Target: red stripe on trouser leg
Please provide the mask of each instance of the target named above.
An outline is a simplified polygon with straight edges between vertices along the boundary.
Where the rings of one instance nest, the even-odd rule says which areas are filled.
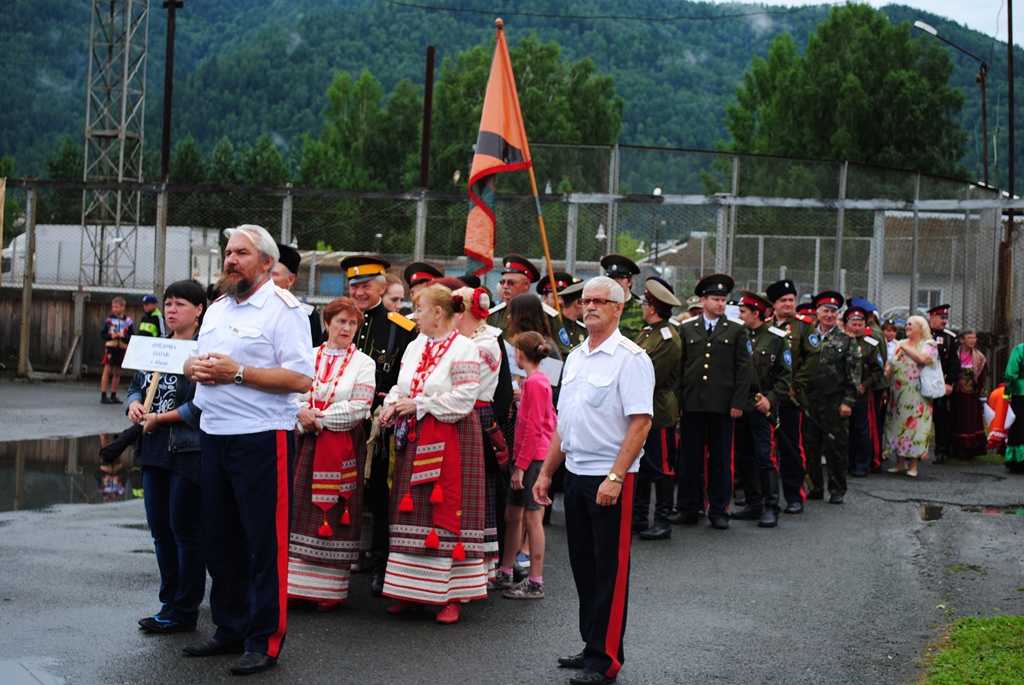
[[[608,627],[604,642],[607,654],[611,660],[612,664],[606,676],[615,678],[622,665],[618,657],[622,644],[625,625],[625,611],[628,592],[632,516],[635,474],[627,473],[621,492],[621,503],[622,507],[618,535],[618,560]]]
[[[778,471],[779,467],[779,462],[777,452],[777,448],[775,436],[776,428],[769,419],[769,436],[770,442],[769,459],[773,469]]]
[[[879,436],[875,398],[872,393],[868,400],[868,420],[870,441],[871,457],[871,464],[873,469],[878,469],[881,465],[881,460],[879,448],[880,443]]]
[[[670,463],[668,452],[668,447],[667,436],[670,429],[661,429],[659,430],[661,441],[661,469],[662,473],[672,476],[675,475]]]
[[[278,657],[286,631],[287,615],[288,545],[289,529],[289,507],[288,492],[289,488],[288,457],[288,432],[278,429],[276,436],[277,497],[275,515],[275,529],[273,533],[277,543],[277,570],[279,609],[279,623],[277,629],[268,639],[268,656]]]

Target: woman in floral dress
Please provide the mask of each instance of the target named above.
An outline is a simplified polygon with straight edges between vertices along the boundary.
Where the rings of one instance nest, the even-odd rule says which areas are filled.
[[[895,466],[887,470],[891,473],[906,472],[908,476],[916,477],[918,461],[926,458],[930,441],[933,435],[932,402],[921,393],[920,371],[922,366],[936,362],[938,358],[937,348],[931,336],[928,322],[922,316],[911,316],[906,325],[907,338],[899,342],[886,375],[891,379],[891,397],[889,413],[885,428],[887,455],[895,454],[897,461]]]

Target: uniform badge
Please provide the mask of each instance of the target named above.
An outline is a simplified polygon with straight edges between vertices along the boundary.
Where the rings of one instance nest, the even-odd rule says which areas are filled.
[[[784,363],[788,366],[790,366],[792,362],[792,355],[790,350],[785,350],[783,353],[783,357]]]
[[[809,343],[813,347],[817,349],[819,342],[818,338],[816,334],[810,334],[808,338]]]
[[[753,355],[753,348],[752,343],[749,339],[746,343],[746,347],[748,352],[748,354]]]
[[[877,361],[880,366],[884,365],[883,362],[883,360],[881,355],[880,353],[876,355],[876,357]]]
[[[563,345],[570,346],[570,339],[568,333],[563,327],[559,332],[559,338]]]

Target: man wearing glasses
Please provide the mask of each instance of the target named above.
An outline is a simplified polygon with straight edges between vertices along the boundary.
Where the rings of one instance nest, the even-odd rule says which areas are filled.
[[[507,327],[508,311],[507,305],[515,296],[530,292],[530,286],[540,280],[540,273],[536,266],[522,255],[510,254],[503,258],[502,263],[501,278],[498,282],[497,292],[500,303],[490,309],[487,323],[504,331]]]
[[[743,323],[725,317],[726,301],[734,286],[734,280],[726,274],[711,274],[698,282],[694,293],[702,298],[703,314],[680,325],[679,333],[683,343],[681,373],[680,431],[681,439],[680,497],[677,503],[678,516],[674,520],[687,524],[697,524],[701,505],[701,477],[707,445],[707,490],[709,522],[714,529],[726,529],[730,526],[728,508],[733,486],[732,452],[734,420],[742,416],[747,401],[750,382],[750,357],[746,347],[747,335]]]
[[[625,298],[622,315],[619,320],[619,329],[628,340],[635,340],[640,331],[644,326],[643,314],[639,300],[632,294],[633,278],[641,272],[637,264],[625,256],[618,254],[610,254],[603,257],[600,262],[601,267],[605,270],[606,276],[615,280],[625,293]]]
[[[946,396],[933,401],[933,422],[935,434],[935,442],[934,463],[938,464],[944,461],[949,452],[951,442],[949,408],[949,397],[958,380],[960,371],[959,349],[956,334],[947,328],[950,308],[950,304],[942,304],[928,310],[931,332],[937,346],[939,359],[945,380]]]
[[[572,685],[604,685],[614,681],[624,661],[623,638],[626,620],[634,478],[652,420],[655,378],[652,362],[637,344],[625,338],[617,327],[625,298],[622,288],[608,277],[598,276],[586,282],[581,300],[589,338],[569,354],[565,364],[558,406],[558,423],[533,493],[537,502],[545,506],[552,503],[548,494],[553,474],[564,461],[566,468],[564,503],[569,556],[579,600],[579,624],[584,650],[576,654],[558,659],[560,666],[583,670],[569,680]]]

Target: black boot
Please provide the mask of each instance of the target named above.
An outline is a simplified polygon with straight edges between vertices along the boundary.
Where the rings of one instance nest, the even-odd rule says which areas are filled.
[[[634,533],[639,533],[648,529],[648,518],[650,506],[651,487],[651,483],[650,479],[638,472],[634,480],[634,500],[632,518],[632,529]]]
[[[654,517],[654,526],[640,533],[639,538],[646,540],[656,540],[669,539],[671,535],[671,525],[672,505],[674,497],[674,484],[671,478],[666,477],[654,482],[656,498]]]
[[[773,469],[760,474],[764,511],[758,523],[758,527],[775,527],[778,522],[780,494],[780,479],[779,472]]]
[[[386,572],[387,560],[387,554],[379,552],[375,552],[372,556],[373,560],[370,593],[374,597],[381,597],[383,593]]]
[[[731,519],[744,520],[758,520],[764,512],[762,489],[758,473],[752,468],[744,466],[737,470],[745,495],[745,505],[739,511],[730,514]]]

